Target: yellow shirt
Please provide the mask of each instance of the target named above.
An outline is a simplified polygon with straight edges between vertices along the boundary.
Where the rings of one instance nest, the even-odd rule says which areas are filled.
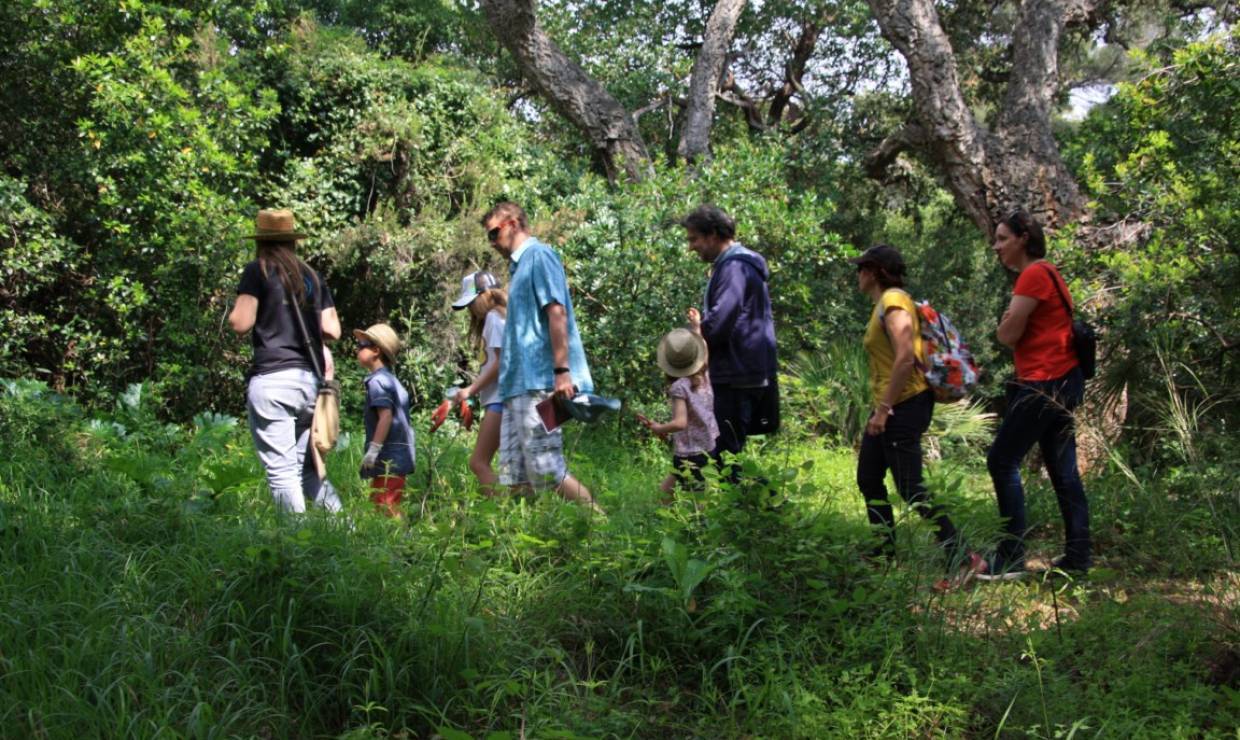
[[[924,356],[916,307],[910,295],[901,289],[893,288],[885,290],[873,311],[864,336],[863,344],[868,356],[872,394],[876,405],[881,402],[890,379],[895,357],[894,348],[882,322],[882,317],[891,309],[902,309],[908,313],[912,321],[913,346],[915,358],[923,362]],[[921,371],[915,369],[895,402],[905,401],[929,388]]]

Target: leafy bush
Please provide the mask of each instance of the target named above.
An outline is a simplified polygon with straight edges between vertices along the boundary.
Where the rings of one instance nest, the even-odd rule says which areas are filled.
[[[1240,37],[1235,29],[1177,49],[1168,66],[1145,60],[1145,73],[1134,82],[1121,84],[1112,100],[1094,110],[1069,140],[1067,150],[1113,233],[1134,232],[1121,249],[1076,252],[1074,259],[1106,289],[1092,309],[1107,330],[1104,348],[1105,385],[1113,391],[1127,384],[1134,399],[1166,398],[1166,377],[1190,405],[1200,405],[1209,396],[1216,409],[1201,418],[1206,431],[1229,434],[1237,413],[1235,337],[1240,336],[1240,310],[1233,299],[1234,286],[1240,281],[1240,258],[1235,247],[1240,241],[1240,205],[1234,184],[1240,175],[1240,125],[1233,114],[1240,91],[1240,67],[1235,58]],[[1138,402],[1131,405],[1130,427],[1139,434],[1147,451],[1164,439],[1154,406]],[[1163,358],[1174,358],[1174,365],[1164,366]]]

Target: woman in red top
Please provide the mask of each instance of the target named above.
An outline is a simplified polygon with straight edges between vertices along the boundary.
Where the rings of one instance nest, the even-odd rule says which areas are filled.
[[[993,248],[1002,265],[1017,274],[1012,299],[996,330],[999,341],[1014,350],[1015,380],[1007,386],[1007,409],[986,461],[996,492],[1000,513],[1006,522],[1006,535],[987,564],[987,572],[976,577],[985,580],[1009,580],[1025,574],[1024,538],[1028,530],[1019,465],[1033,445],[1038,443],[1064,519],[1066,544],[1064,554],[1052,560],[1055,568],[1084,573],[1091,565],[1088,505],[1077,468],[1073,411],[1083,400],[1084,380],[1072,343],[1071,294],[1055,266],[1045,260],[1046,244],[1040,225],[1026,212],[1019,209],[1001,221],[996,230]]]

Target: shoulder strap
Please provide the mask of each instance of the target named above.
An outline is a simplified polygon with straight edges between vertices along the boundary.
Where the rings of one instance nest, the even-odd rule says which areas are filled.
[[[287,296],[291,311],[298,326],[315,374],[320,383],[325,382],[324,373],[321,363],[322,359],[320,354],[311,338],[300,310],[295,301],[295,296]],[[318,295],[316,291],[312,306],[318,306]],[[304,273],[300,276],[305,279]]]
[[[1054,286],[1061,299],[1062,303],[1070,318],[1074,318],[1074,312],[1072,306],[1067,299],[1063,289],[1057,276],[1057,271],[1051,267],[1048,263],[1042,262],[1041,265],[1044,266],[1051,279]]]

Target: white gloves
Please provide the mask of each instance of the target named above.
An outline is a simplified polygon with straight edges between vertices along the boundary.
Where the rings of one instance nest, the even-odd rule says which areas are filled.
[[[361,464],[362,468],[367,469],[372,468],[376,465],[378,457],[383,446],[377,442],[371,442],[368,446]]]

